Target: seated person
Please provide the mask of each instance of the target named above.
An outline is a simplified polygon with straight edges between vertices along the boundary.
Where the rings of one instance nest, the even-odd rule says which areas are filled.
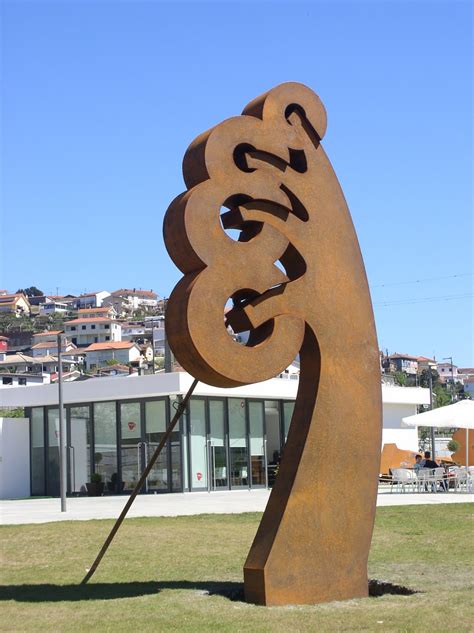
[[[417,454],[415,457],[415,463],[413,467],[413,469],[417,474],[418,472],[418,471],[424,467],[422,458],[421,454]]]
[[[431,459],[431,455],[430,451],[425,451],[424,456],[424,463],[422,467],[431,469],[438,468],[439,464],[435,461]]]

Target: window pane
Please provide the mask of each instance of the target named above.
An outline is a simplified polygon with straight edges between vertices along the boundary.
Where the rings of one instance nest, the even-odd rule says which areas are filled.
[[[140,404],[136,402],[131,403],[123,403],[120,405],[121,417],[121,433],[122,437],[121,442],[122,476],[124,483],[124,488],[127,490],[134,488],[142,472],[141,463],[141,451],[140,447],[141,439],[141,425]]]
[[[249,416],[250,450],[252,485],[265,485],[265,473],[264,444],[263,431],[264,427],[263,422],[263,407],[261,402],[248,402]]]
[[[46,494],[50,496],[59,496],[60,492],[59,467],[59,416],[58,409],[48,409],[48,442],[47,465],[47,485]]]
[[[147,463],[155,451],[166,430],[166,405],[164,400],[158,401],[149,401],[145,403],[146,419],[146,432],[147,454]],[[148,488],[155,490],[168,490],[168,484],[167,451],[165,446],[154,465],[148,477]]]
[[[284,441],[286,442],[293,412],[295,404],[295,401],[287,401],[283,403],[284,417]]]
[[[205,404],[204,400],[191,399],[190,404],[190,438],[191,460],[191,484],[193,489],[207,489],[207,457],[205,411]]]
[[[116,431],[117,426],[116,417],[116,407],[115,402],[106,402],[102,403],[94,403],[94,427],[95,443],[94,450],[96,461],[96,471],[102,474],[106,491],[116,493],[121,492],[123,487],[118,477]],[[97,456],[98,452],[101,456],[100,462],[97,464]]]
[[[231,487],[248,486],[248,463],[247,452],[246,429],[246,418],[245,399],[229,398],[228,402],[229,420],[229,446],[230,460],[231,482]]]
[[[73,492],[86,492],[86,483],[90,481],[91,470],[90,465],[90,450],[91,432],[89,406],[72,407],[70,411],[70,441],[69,456],[70,478],[70,487]],[[98,461],[99,463],[95,471],[100,472],[101,453],[97,453],[96,458],[96,465]]]
[[[44,467],[45,463],[44,440],[44,419],[43,408],[33,408],[31,414],[31,457],[32,479],[32,484],[31,495],[46,495],[45,484],[45,478]]]
[[[211,452],[211,462],[212,484],[213,489],[227,487],[228,483],[227,474],[227,455],[225,447],[225,435],[224,431],[225,427],[224,414],[224,401],[218,400],[209,400],[210,426]]]
[[[265,401],[265,421],[267,445],[267,459],[270,464],[278,464],[280,459],[280,451],[281,447],[280,434],[280,420],[279,401]]]

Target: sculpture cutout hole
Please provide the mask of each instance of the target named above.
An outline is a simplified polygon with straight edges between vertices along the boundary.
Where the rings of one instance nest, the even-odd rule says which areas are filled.
[[[263,226],[261,222],[243,222],[238,209],[239,206],[249,203],[252,199],[250,196],[243,194],[236,194],[225,200],[220,209],[220,219],[221,227],[228,237],[234,241],[243,242],[249,241],[253,237],[258,234]]]

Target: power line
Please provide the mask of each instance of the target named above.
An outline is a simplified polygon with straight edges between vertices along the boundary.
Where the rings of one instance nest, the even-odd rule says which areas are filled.
[[[463,294],[447,295],[428,297],[409,299],[390,300],[386,301],[374,302],[373,305],[382,307],[400,305],[405,305],[421,303],[425,303],[441,301],[448,301],[460,299],[464,299],[473,297],[473,293],[465,293]]]
[[[393,282],[374,285],[370,285],[371,288],[377,288],[398,286],[405,285],[421,283],[429,281],[435,281],[466,277],[472,276],[472,273],[463,273],[461,274],[457,274],[446,276],[435,277],[425,278],[407,281]]]

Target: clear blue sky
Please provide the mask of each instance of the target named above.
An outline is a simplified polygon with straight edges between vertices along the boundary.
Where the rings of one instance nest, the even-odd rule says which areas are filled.
[[[473,366],[472,144],[472,3],[455,1],[341,2],[115,2],[111,1],[51,2],[2,1],[2,233],[0,286],[12,290],[34,284],[50,294],[130,287],[151,288],[166,297],[180,276],[165,252],[162,237],[162,217],[171,199],[183,190],[181,163],[183,152],[196,135],[223,119],[239,113],[249,100],[282,81],[299,80],[318,92],[328,110],[328,128],[324,144],[344,190],[357,229],[372,291],[380,346],[385,350],[440,357],[452,356],[456,364]]]

